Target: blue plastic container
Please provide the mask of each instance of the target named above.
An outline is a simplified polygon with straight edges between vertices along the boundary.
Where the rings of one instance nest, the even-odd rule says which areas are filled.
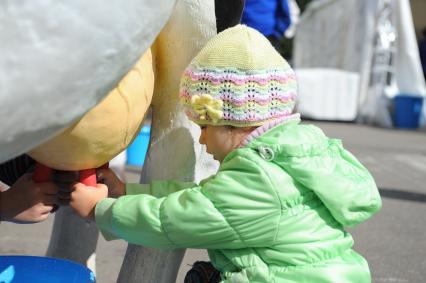
[[[67,260],[47,257],[29,256],[0,256],[0,283],[93,283],[96,281],[93,273],[86,267],[80,264]]]
[[[143,166],[148,147],[150,138],[150,126],[144,125],[146,126],[143,126],[140,132],[136,138],[132,143],[127,149],[126,154],[127,152],[127,162],[125,162],[129,165],[138,166]]]
[[[423,97],[419,96],[405,95],[398,95],[394,97],[394,119],[395,127],[400,128],[405,128],[414,129],[419,127],[420,115],[422,113],[423,101]]]

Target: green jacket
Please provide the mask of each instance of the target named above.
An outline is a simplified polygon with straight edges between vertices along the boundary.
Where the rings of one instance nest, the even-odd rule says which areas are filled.
[[[351,249],[354,239],[342,228],[363,222],[380,209],[381,201],[375,182],[367,170],[348,152],[343,148],[340,140],[328,139],[320,129],[312,125],[303,125],[297,122],[279,124],[251,141],[245,146],[230,153],[222,163],[217,174],[203,181],[200,185],[171,181],[161,181],[148,184],[127,184],[127,195],[116,199],[105,199],[96,205],[96,221],[106,239],[121,238],[133,243],[151,247],[170,249],[181,248],[206,248],[214,266],[221,271],[223,282],[308,282],[312,283],[333,282],[339,283],[352,282],[357,283],[372,282],[366,260]]]

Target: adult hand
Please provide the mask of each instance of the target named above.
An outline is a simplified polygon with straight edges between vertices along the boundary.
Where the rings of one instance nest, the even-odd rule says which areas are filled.
[[[125,195],[125,185],[117,176],[111,169],[98,169],[97,174],[98,182],[105,184],[108,188],[108,197],[115,198]]]
[[[32,174],[24,174],[7,190],[0,193],[0,214],[1,220],[19,223],[34,223],[44,221],[48,216],[57,202],[57,195],[58,189],[56,185],[51,182],[35,183],[32,179]]]

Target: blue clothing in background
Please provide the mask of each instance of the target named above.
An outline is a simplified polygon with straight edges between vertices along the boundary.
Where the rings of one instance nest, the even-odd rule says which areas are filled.
[[[278,39],[282,38],[285,31],[291,24],[289,6],[287,0],[246,0],[241,22],[246,25],[255,29],[262,33],[265,37],[273,36]]]

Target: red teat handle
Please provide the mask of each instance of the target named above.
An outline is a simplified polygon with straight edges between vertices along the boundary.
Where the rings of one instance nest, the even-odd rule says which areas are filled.
[[[96,187],[97,183],[96,174],[96,169],[92,168],[90,169],[80,170],[79,173],[80,178],[80,182],[88,186]]]
[[[32,178],[34,182],[38,183],[47,182],[51,181],[53,173],[53,169],[49,167],[37,162],[35,166],[35,170]],[[52,209],[51,212],[52,213],[56,212],[59,208],[60,207],[56,204],[54,204]]]
[[[90,168],[92,169],[88,169],[80,170],[79,173],[80,178],[80,182],[88,186],[96,187],[97,183],[96,169],[94,168]],[[109,164],[108,162],[98,168],[101,169],[105,169],[109,168]]]
[[[34,182],[40,183],[42,182],[46,182],[50,181],[52,176],[53,171],[54,170],[49,167],[37,162],[36,164],[34,173],[32,178]]]

